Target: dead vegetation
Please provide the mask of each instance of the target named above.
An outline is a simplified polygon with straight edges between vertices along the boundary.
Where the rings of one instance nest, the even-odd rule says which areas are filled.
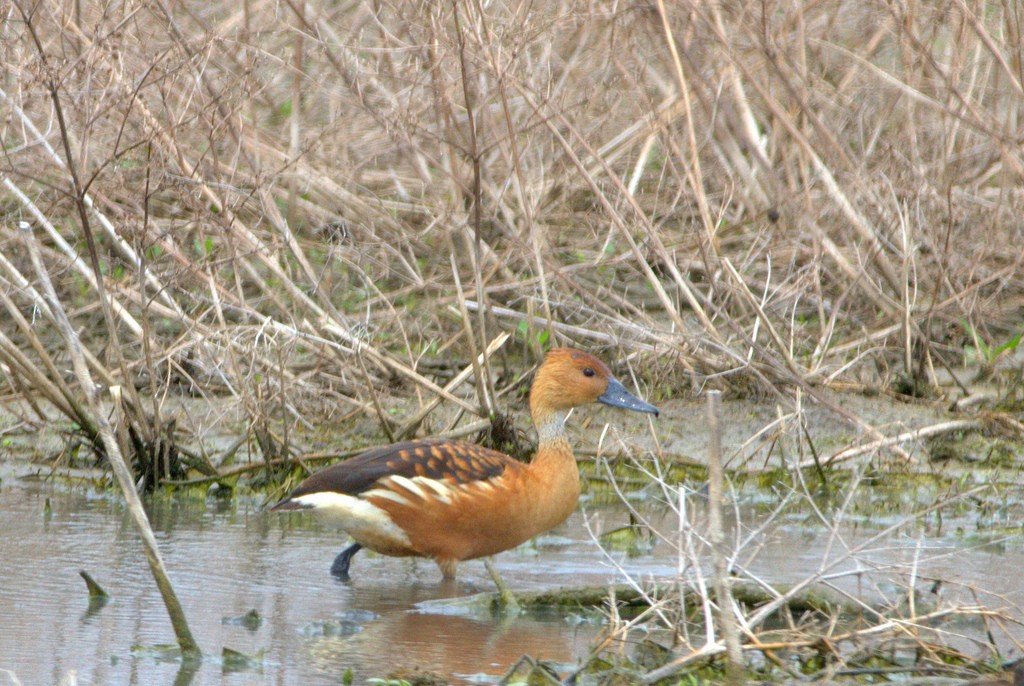
[[[455,358],[463,368],[501,331],[517,331],[520,345],[533,354],[555,341],[645,354],[639,373],[659,394],[711,383],[735,394],[844,383],[926,395],[961,372],[965,360],[990,368],[1016,351],[1021,311],[1021,9],[1014,4],[982,8],[958,2],[913,6],[835,1],[811,5],[593,4],[335,4],[245,2],[239,5],[55,3],[20,0],[6,7],[3,28],[2,283],[6,322],[0,348],[10,393],[48,401],[92,437],[52,335],[52,317],[27,263],[26,240],[36,240],[60,297],[91,352],[90,367],[104,386],[121,388],[141,445],[158,445],[168,425],[160,410],[171,393],[192,393],[241,405],[265,451],[287,451],[288,433],[330,407],[380,416],[392,392],[443,400],[486,420],[496,408],[486,382],[454,396],[440,391],[434,364]]]
[[[603,636],[576,674],[599,678],[594,683],[741,683],[749,679],[772,682],[860,683],[864,679],[888,682],[934,683],[939,676],[956,685],[1003,667],[1011,671],[1020,661],[1022,608],[1015,599],[986,588],[972,575],[970,545],[952,543],[931,525],[963,526],[996,495],[990,481],[953,480],[931,498],[910,497],[908,504],[872,504],[872,469],[855,469],[825,483],[810,469],[778,474],[772,488],[778,498],[754,515],[741,497],[716,498],[714,476],[708,494],[668,474],[657,460],[635,457],[628,461],[650,483],[646,499],[619,492],[635,536],[675,553],[677,572],[672,582],[631,573],[621,556],[606,549],[606,559],[625,581],[602,602],[606,616]],[[780,530],[803,530],[805,548],[780,551],[779,537],[792,543],[803,536],[780,537]],[[890,487],[895,493],[914,493],[915,486],[905,483]],[[584,595],[567,594],[567,604],[588,602]],[[1012,541],[1015,537],[992,532],[992,541]],[[807,440],[796,431],[782,440],[796,442]],[[607,544],[608,538],[591,528],[595,541]],[[953,573],[941,561],[955,561]]]
[[[1016,433],[1022,305],[1024,7],[1014,2],[622,3],[307,3],[303,1],[215,3],[14,1],[1,7],[0,162],[0,363],[9,401],[30,427],[54,418],[102,453],[98,424],[67,362],[56,309],[65,309],[141,487],[182,478],[181,464],[213,477],[238,444],[213,461],[202,446],[187,454],[176,433],[185,430],[200,444],[234,410],[268,466],[290,462],[320,422],[372,416],[382,437],[486,429],[516,393],[543,348],[556,343],[614,349],[653,400],[714,386],[731,395],[769,396],[799,417],[801,403],[821,402],[865,429],[869,441],[838,461],[898,445],[819,393],[825,387],[964,401],[961,410],[1001,401],[1003,414],[949,423],[956,430],[994,425]],[[167,402],[179,395],[208,400],[208,413],[168,417]],[[391,415],[389,401],[413,396],[421,409],[408,418]],[[57,297],[43,295],[38,269],[48,272]],[[457,414],[453,423],[432,416],[442,404]]]

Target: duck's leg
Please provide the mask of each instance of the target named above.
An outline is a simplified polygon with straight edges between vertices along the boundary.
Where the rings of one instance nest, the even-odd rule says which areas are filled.
[[[435,558],[435,561],[442,573],[443,579],[446,582],[454,580],[456,577],[456,573],[458,561],[454,559],[446,558]]]
[[[331,569],[331,574],[340,579],[347,580],[349,577],[349,569],[350,563],[354,555],[363,547],[360,543],[356,542],[344,549],[336,558],[332,564]]]
[[[522,610],[515,596],[491,563],[491,558],[484,558],[485,567],[496,586],[498,591],[498,596],[499,610],[504,613],[517,614]]]

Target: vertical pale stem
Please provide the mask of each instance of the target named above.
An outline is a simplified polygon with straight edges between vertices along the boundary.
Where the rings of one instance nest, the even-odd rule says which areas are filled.
[[[714,390],[708,392],[707,399],[709,430],[709,536],[714,567],[714,584],[718,610],[718,623],[727,650],[727,678],[730,683],[740,683],[743,663],[736,618],[733,614],[734,603],[729,580],[727,557],[724,551],[725,538],[722,512],[724,501],[723,473],[721,461],[720,391]]]
[[[305,3],[301,1],[298,5],[299,20],[294,35],[294,41],[292,49],[292,66],[293,70],[292,79],[291,110],[289,120],[290,137],[289,154],[290,161],[294,164],[298,159],[301,153],[302,107],[302,92],[304,77],[304,49]],[[290,228],[296,226],[300,178],[293,168],[290,176],[287,215],[287,222]]]

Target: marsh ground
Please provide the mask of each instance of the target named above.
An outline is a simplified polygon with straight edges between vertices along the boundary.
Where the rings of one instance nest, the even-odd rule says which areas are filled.
[[[674,411],[656,425],[581,414],[577,426],[593,492],[628,509],[646,498],[679,507],[677,483],[701,484],[703,392],[725,393],[727,464],[741,500],[784,504],[764,521],[805,520],[852,563],[874,569],[873,558],[843,547],[845,525],[880,520],[930,536],[1015,548],[1022,394],[1024,157],[1021,144],[1024,4],[1011,2],[549,2],[188,2],[13,0],[0,8],[0,399],[13,417],[2,436],[3,464],[41,455],[61,469],[95,469],[97,455],[124,454],[137,486],[204,502],[212,482],[234,498],[273,496],[298,474],[297,458],[316,467],[347,449],[450,430],[529,452],[500,419],[521,408],[524,386],[546,347],[570,344],[600,353],[639,394]],[[965,658],[941,650],[929,617],[896,606],[869,611],[866,628],[837,649],[816,651],[837,631],[828,621],[792,624],[802,668],[905,667],[906,647],[924,665],[1000,660],[995,639]],[[636,527],[606,540],[642,551],[645,535],[682,558],[685,582],[701,587],[702,525],[660,532],[636,509]],[[697,631],[667,640],[677,665],[705,661],[715,638]],[[1016,601],[970,611],[957,601],[956,617],[981,617],[992,636],[1012,630]],[[687,599],[648,598],[663,624]],[[756,607],[742,609],[751,642],[765,619]],[[624,619],[601,629],[617,640],[640,627]],[[836,581],[816,567],[808,582]],[[5,482],[3,498],[23,491]]]

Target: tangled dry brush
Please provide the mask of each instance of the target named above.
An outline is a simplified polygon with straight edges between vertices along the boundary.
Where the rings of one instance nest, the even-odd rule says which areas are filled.
[[[428,397],[443,396],[445,360],[467,365],[507,331],[531,354],[555,340],[646,355],[661,386],[708,383],[735,390],[855,383],[924,391],[968,355],[1011,353],[1020,329],[1024,144],[1024,6],[1016,2],[840,0],[813,2],[330,2],[244,0],[240,3],[11,0],[2,17],[0,292],[0,359],[10,392],[46,398],[68,416],[79,416],[54,312],[62,307],[84,343],[91,372],[100,383],[157,398],[176,388],[237,400],[252,412],[269,403],[298,418],[317,404],[373,412],[367,389],[395,384]],[[463,408],[487,417],[488,394],[482,384]]]

